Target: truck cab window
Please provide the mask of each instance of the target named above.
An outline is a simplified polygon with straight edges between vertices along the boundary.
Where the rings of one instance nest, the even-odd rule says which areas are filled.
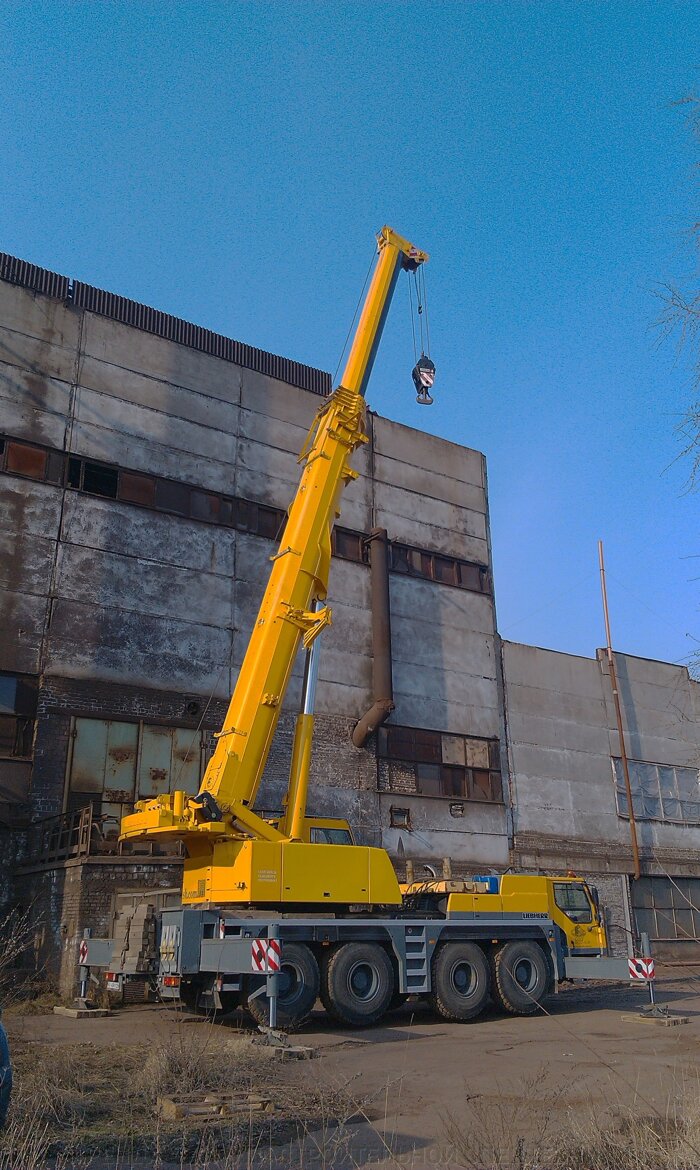
[[[591,923],[593,919],[591,906],[583,883],[562,883],[554,882],[554,896],[557,907],[565,913],[573,922],[582,924]]]
[[[310,843],[321,844],[346,845],[352,845],[353,843],[351,834],[349,830],[345,829],[318,826],[310,828]]]

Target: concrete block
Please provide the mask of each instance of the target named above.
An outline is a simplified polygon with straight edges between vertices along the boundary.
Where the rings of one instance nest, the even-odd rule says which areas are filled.
[[[0,316],[5,328],[48,341],[59,347],[76,348],[79,331],[79,314],[61,301],[3,281],[0,285]]]

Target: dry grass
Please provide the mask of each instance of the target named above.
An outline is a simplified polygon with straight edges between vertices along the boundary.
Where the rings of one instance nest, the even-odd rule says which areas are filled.
[[[467,1098],[460,1115],[450,1114],[444,1118],[444,1130],[451,1163],[469,1170],[579,1170],[697,1170],[700,1165],[700,1076],[686,1073],[668,1094],[665,1107],[655,1113],[649,1101],[636,1095],[631,1105],[611,1102],[604,1111],[571,1102],[572,1083],[553,1085],[551,1074],[543,1069],[525,1082],[502,1087],[500,1093]]]
[[[456,1163],[468,1170],[540,1170],[542,1166],[553,1167],[558,1141],[554,1131],[556,1119],[565,1093],[571,1089],[571,1083],[552,1085],[547,1070],[543,1069],[515,1085],[502,1085],[497,1094],[471,1096],[466,1098],[464,1108],[459,1115],[448,1113],[443,1117],[446,1140]]]
[[[7,1129],[0,1139],[0,1170],[37,1170],[51,1157],[58,1168],[87,1167],[92,1158],[110,1156],[126,1167],[138,1156],[202,1167],[215,1161],[230,1160],[289,1141],[310,1140],[325,1150],[340,1147],[339,1130],[356,1109],[356,1103],[344,1088],[321,1083],[313,1062],[289,1065],[278,1060],[273,1051],[207,1023],[190,1026],[182,1023],[166,1042],[151,1048],[144,1045],[48,1045],[16,1039],[12,1045],[16,1079]],[[193,1118],[170,1123],[160,1119],[156,1105],[158,1096],[218,1090],[257,1091],[271,1097],[275,1107],[273,1114],[244,1114],[239,1118],[204,1122]],[[319,1166],[333,1164],[325,1155]]]
[[[602,1126],[599,1119],[591,1112],[586,1116],[571,1116],[562,1140],[554,1170],[697,1170],[700,1165],[700,1081],[696,1075],[686,1075],[668,1098],[664,1112],[652,1114],[646,1102],[638,1100],[628,1107],[617,1107],[610,1122]]]

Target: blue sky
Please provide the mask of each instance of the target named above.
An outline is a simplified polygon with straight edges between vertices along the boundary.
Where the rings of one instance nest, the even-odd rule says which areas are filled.
[[[8,3],[0,14],[3,194],[0,204],[0,249],[142,301],[266,349],[333,371],[371,258],[373,232],[386,221],[431,253],[428,281],[432,350],[438,369],[435,407],[416,407],[410,377],[412,351],[406,289],[399,288],[367,398],[378,412],[484,451],[488,464],[498,619],[503,637],[588,655],[604,640],[595,542],[605,540],[614,640],[619,649],[643,656],[682,661],[700,640],[698,498],[685,493],[677,425],[692,394],[688,361],[656,343],[654,289],[662,280],[690,280],[694,264],[685,232],[697,215],[696,150],[681,111],[671,104],[696,87],[700,7],[689,2],[290,3]]]

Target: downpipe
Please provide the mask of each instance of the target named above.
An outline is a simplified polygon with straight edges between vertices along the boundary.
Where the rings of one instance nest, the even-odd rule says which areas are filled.
[[[363,748],[372,734],[386,721],[394,709],[392,668],[390,607],[388,556],[388,539],[386,529],[378,528],[372,530],[369,538],[371,579],[372,633],[373,659],[372,674],[373,704],[354,727],[351,738],[355,748]]]

